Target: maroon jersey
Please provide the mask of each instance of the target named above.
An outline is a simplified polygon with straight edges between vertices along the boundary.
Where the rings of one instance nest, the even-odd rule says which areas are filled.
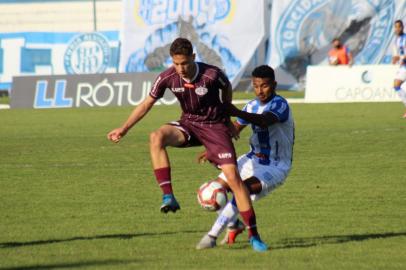
[[[166,90],[170,90],[176,96],[180,103],[183,112],[181,118],[182,120],[205,123],[214,123],[223,122],[226,117],[220,98],[220,89],[226,89],[230,86],[230,82],[222,71],[217,67],[203,63],[196,62],[197,71],[195,77],[189,82],[186,81],[177,74],[174,67],[170,67],[158,76],[150,92],[150,96],[156,99],[162,98]]]

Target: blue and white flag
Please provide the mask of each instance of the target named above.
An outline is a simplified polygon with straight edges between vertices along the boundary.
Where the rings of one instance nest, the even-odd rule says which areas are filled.
[[[194,44],[197,60],[215,65],[223,69],[235,87],[259,44],[263,41],[265,34],[264,14],[265,0],[198,0],[194,1],[186,0],[125,0],[123,4],[124,16],[122,34],[121,38],[122,42],[120,62],[120,72],[129,72],[161,71],[171,65],[171,61],[169,53],[169,47],[172,41],[179,36],[187,38]]]
[[[275,68],[279,85],[286,88],[303,89],[307,65],[327,64],[327,55],[330,48],[332,39],[337,37],[350,49],[354,57],[355,64],[371,64],[390,63],[392,51],[393,29],[394,21],[398,19],[406,19],[406,0],[350,0],[346,1],[338,0],[320,0],[316,1],[288,0],[284,1],[273,1],[270,28],[271,41],[269,47],[268,64]]]

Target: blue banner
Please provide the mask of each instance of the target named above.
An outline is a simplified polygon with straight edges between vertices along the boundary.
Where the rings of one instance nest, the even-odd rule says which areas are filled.
[[[391,45],[393,38],[393,25],[395,20],[406,18],[406,1],[402,0],[350,0],[346,1],[336,0],[320,0],[316,1],[306,0],[288,0],[286,1],[273,1],[270,28],[270,37],[268,63],[275,68],[279,84],[284,88],[299,89],[304,89],[307,65],[327,65],[328,61],[327,57],[333,38],[338,38],[349,48],[353,55],[355,64],[371,64],[390,63],[392,51]]]
[[[224,69],[233,85],[237,84],[243,73],[246,66],[265,37],[264,23],[265,5],[264,0],[198,0],[194,1],[186,0],[125,0],[124,5],[123,35],[120,65],[120,72],[162,71],[172,63],[169,54],[169,46],[174,39],[180,36],[190,39],[194,43],[197,60],[212,64]]]

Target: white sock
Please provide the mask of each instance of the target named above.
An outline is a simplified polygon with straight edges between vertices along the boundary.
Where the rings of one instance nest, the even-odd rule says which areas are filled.
[[[238,208],[235,206],[230,202],[228,202],[224,208],[223,208],[212,227],[208,234],[210,236],[216,237],[216,238],[223,232],[227,225],[231,222],[235,222],[236,219],[239,212],[238,213]]]
[[[397,91],[398,94],[401,100],[406,107],[406,82],[403,82],[401,85],[401,89]]]

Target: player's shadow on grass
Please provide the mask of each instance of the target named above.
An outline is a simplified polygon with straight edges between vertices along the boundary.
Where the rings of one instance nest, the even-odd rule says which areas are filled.
[[[381,239],[397,237],[406,236],[406,232],[387,232],[389,233],[365,234],[340,235],[326,236],[315,237],[301,238],[287,238],[280,241],[273,245],[272,244],[272,249],[276,250],[277,249],[302,248],[305,248],[327,244],[338,244],[350,242],[364,241],[368,240],[377,239]]]
[[[140,261],[132,260],[96,260],[92,261],[88,261],[69,263],[48,264],[44,265],[37,264],[37,265],[18,266],[12,267],[0,267],[0,270],[36,270],[55,269],[72,268],[93,267],[91,266],[96,267],[101,266],[99,267],[125,265],[139,262]]]
[[[151,233],[145,232],[147,233],[127,234],[118,234],[104,235],[88,236],[82,237],[82,236],[63,239],[57,239],[41,240],[22,242],[8,242],[0,243],[0,248],[14,248],[28,246],[45,245],[57,243],[61,243],[75,241],[97,240],[104,239],[115,239],[128,240],[133,238],[142,237],[156,236],[165,235],[179,234],[190,233],[200,233],[204,231],[199,231],[193,230],[195,231],[179,231],[169,232],[155,233]]]

